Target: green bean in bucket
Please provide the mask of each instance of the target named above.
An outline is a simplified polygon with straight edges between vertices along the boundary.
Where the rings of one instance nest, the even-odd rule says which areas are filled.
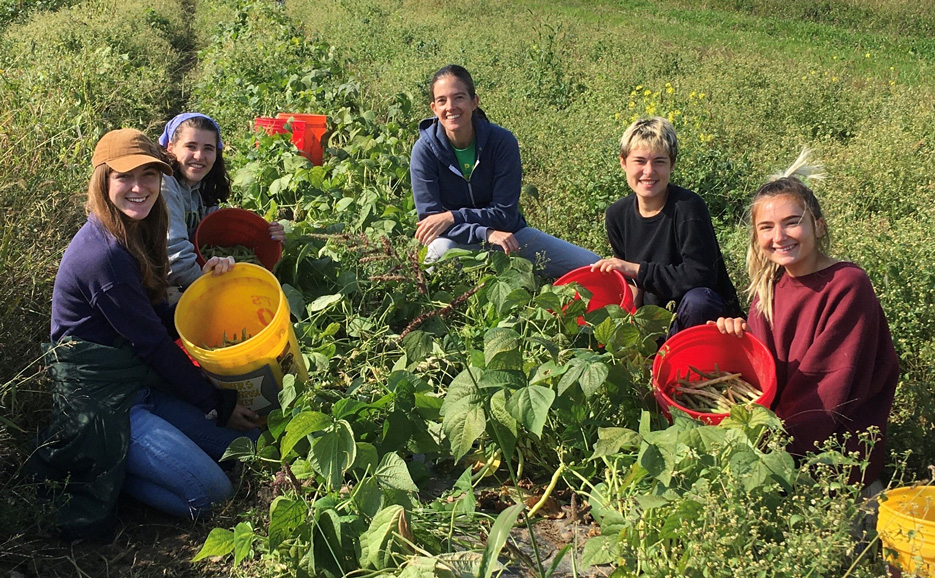
[[[742,379],[740,373],[720,371],[715,363],[714,371],[701,371],[691,365],[683,378],[677,370],[675,380],[669,383],[667,389],[673,392],[673,400],[693,411],[704,413],[728,413],[732,405],[753,403],[762,396],[762,392],[755,386]]]
[[[207,260],[213,257],[225,257],[230,256],[234,258],[235,262],[245,262],[263,266],[253,249],[242,245],[238,245],[226,247],[205,244],[199,248],[202,256]]]
[[[223,334],[221,344],[213,347],[203,343],[203,349],[211,351],[225,348],[240,344],[253,337],[253,335],[247,333],[246,328],[244,328],[239,337],[236,333],[229,339],[225,330]]]

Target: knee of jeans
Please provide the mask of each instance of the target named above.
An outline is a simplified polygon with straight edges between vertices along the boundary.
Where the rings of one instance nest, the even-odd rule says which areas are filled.
[[[433,262],[439,259],[450,249],[456,245],[453,241],[445,237],[438,237],[428,245],[424,261],[424,262],[429,263]]]
[[[205,476],[200,479],[202,487],[199,495],[191,497],[188,502],[194,516],[200,515],[210,512],[214,504],[227,501],[233,496],[233,487],[230,481],[220,468],[210,476]]]
[[[703,287],[698,287],[690,290],[682,297],[677,308],[676,314],[684,319],[689,318],[697,319],[699,323],[704,321],[713,320],[722,315],[724,310],[724,302],[722,297],[712,289]]]

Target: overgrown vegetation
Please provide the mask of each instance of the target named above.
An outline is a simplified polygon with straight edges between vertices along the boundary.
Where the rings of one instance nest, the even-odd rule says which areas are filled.
[[[661,114],[675,122],[682,144],[674,181],[702,192],[716,216],[736,284],[742,285],[744,203],[765,175],[789,163],[804,143],[814,146],[834,178],[821,188],[839,253],[867,268],[885,308],[905,367],[888,439],[894,457],[914,448],[909,474],[890,468],[895,484],[924,475],[935,407],[927,384],[935,352],[931,310],[933,272],[926,235],[933,198],[931,85],[925,74],[935,53],[922,35],[898,36],[900,18],[927,27],[928,16],[899,3],[853,9],[836,19],[803,16],[804,3],[640,3],[471,4],[450,15],[430,3],[347,0],[317,3],[214,0],[143,7],[90,4],[39,15],[2,36],[0,122],[0,202],[4,217],[0,267],[14,292],[0,296],[0,403],[8,416],[1,425],[13,448],[25,448],[38,423],[34,372],[16,375],[48,331],[48,301],[57,259],[84,216],[80,207],[91,147],[105,130],[126,124],[157,133],[164,119],[178,109],[205,110],[223,126],[237,205],[290,222],[283,258],[276,270],[295,317],[295,327],[311,377],[307,384],[288,379],[258,447],[235,445],[230,452],[249,465],[248,479],[261,496],[213,529],[198,557],[227,556],[237,576],[311,575],[490,576],[508,561],[516,572],[534,575],[587,573],[589,564],[612,564],[618,576],[881,575],[879,547],[855,548],[850,529],[861,520],[859,488],[846,485],[849,469],[861,463],[829,446],[799,464],[785,452],[780,423],[766,410],[737,407],[721,426],[703,426],[678,415],[670,427],[655,410],[648,392],[648,360],[671,315],[651,306],[631,315],[616,307],[587,314],[583,327],[573,289],[533,276],[531,263],[496,253],[453,253],[428,276],[420,265],[407,163],[419,117],[427,115],[425,79],[443,63],[462,62],[474,73],[484,109],[519,137],[528,176],[541,195],[522,199],[532,224],[606,254],[602,209],[626,192],[615,141],[636,114]],[[580,553],[570,547],[549,556],[537,546],[534,516],[567,487],[599,527]],[[257,137],[250,131],[253,117],[284,111],[328,114],[327,162],[313,167],[283,137]],[[9,538],[0,547],[13,551],[32,522],[12,477],[22,456],[5,455],[3,487],[16,490],[0,512]],[[508,544],[516,522],[527,529],[529,553]]]

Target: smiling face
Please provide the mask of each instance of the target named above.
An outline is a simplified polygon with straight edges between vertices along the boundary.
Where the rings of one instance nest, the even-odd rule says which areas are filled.
[[[156,164],[143,165],[125,173],[111,170],[108,179],[108,197],[117,209],[132,220],[139,221],[147,217],[157,201],[160,190],[161,179],[162,173]]]
[[[630,151],[628,156],[620,158],[621,165],[625,172],[629,186],[636,193],[641,214],[645,216],[651,216],[663,208],[667,199],[669,179],[672,171],[672,163],[668,154],[663,151],[640,147]]]
[[[819,238],[824,235],[824,221],[820,219],[816,221],[797,198],[790,195],[778,195],[764,198],[757,202],[753,209],[753,224],[758,247],[769,260],[784,268],[789,275],[795,277],[806,275],[819,270],[823,257],[822,253],[816,247]]]
[[[454,75],[446,75],[438,79],[432,87],[433,99],[431,105],[432,112],[437,116],[449,139],[456,148],[464,148],[469,146],[474,136],[472,121],[473,112],[478,106],[479,99],[476,95],[470,97],[468,86]]]
[[[168,144],[167,149],[178,161],[180,174],[176,176],[191,185],[199,183],[205,178],[214,165],[217,155],[217,134],[210,130],[200,129],[189,126],[183,124],[176,133],[174,141]]]

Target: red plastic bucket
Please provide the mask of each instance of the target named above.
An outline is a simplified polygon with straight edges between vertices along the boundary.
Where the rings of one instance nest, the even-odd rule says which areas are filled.
[[[321,165],[323,162],[323,157],[324,149],[322,143],[323,138],[327,131],[327,116],[318,114],[292,113],[277,113],[277,120],[283,119],[287,120],[292,119],[295,121],[304,123],[304,141],[303,146],[296,145],[305,157],[306,156],[315,165]],[[300,130],[294,126],[293,131]]]
[[[199,265],[203,266],[205,260],[199,249],[203,245],[229,247],[241,245],[253,250],[264,267],[271,272],[282,255],[282,243],[271,238],[268,229],[270,224],[260,216],[250,211],[237,208],[223,208],[208,214],[201,222],[195,232],[193,242]]]
[[[571,283],[576,283],[592,293],[592,297],[587,306],[586,312],[590,312],[612,304],[618,305],[632,314],[636,311],[632,293],[625,277],[617,271],[606,273],[595,271],[588,265],[573,270],[556,280],[554,285],[563,285]],[[582,316],[578,318],[578,323],[583,325],[585,322]],[[578,299],[580,295],[576,294],[574,298]]]
[[[306,132],[305,123],[300,120],[295,120],[291,121],[287,118],[255,117],[254,131],[262,129],[270,135],[291,133],[291,141],[303,156],[309,157],[306,153]]]
[[[677,402],[678,394],[674,389],[677,373],[684,376],[691,366],[702,371],[713,371],[715,363],[721,371],[740,372],[744,380],[764,392],[754,403],[770,408],[777,391],[775,360],[766,346],[749,332],[745,332],[742,338],[721,334],[715,325],[703,325],[689,328],[679,332],[663,344],[653,361],[652,380],[654,395],[664,415],[671,421],[670,407],[674,407],[708,424],[717,424],[730,414],[724,413],[705,413],[693,411]]]

